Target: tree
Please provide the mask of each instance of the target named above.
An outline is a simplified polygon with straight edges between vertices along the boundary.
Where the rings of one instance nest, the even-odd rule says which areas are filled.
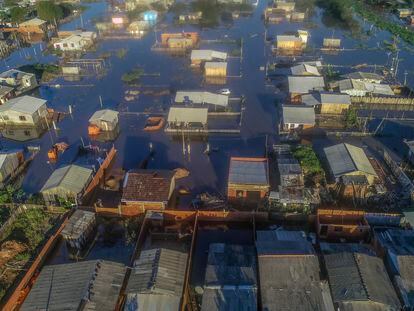
[[[64,14],[63,10],[60,6],[55,4],[51,1],[39,1],[36,5],[36,6],[38,17],[44,20],[51,22],[59,20],[63,18]]]
[[[18,23],[24,21],[24,19],[27,13],[26,9],[19,7],[13,7],[10,11],[10,17],[12,22],[16,22]]]

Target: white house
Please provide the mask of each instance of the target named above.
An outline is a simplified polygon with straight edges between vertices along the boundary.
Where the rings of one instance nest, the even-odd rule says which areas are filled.
[[[86,31],[84,32],[75,32],[72,34],[54,43],[53,45],[55,49],[63,51],[77,51],[84,50],[93,45],[94,41],[95,41],[97,36],[95,32],[92,32]]]
[[[0,106],[0,123],[4,124],[17,125],[25,125],[34,126],[39,124],[44,121],[47,116],[48,112],[47,111],[46,100],[41,99],[34,97],[25,95],[27,96],[18,97],[11,99],[7,102]]]

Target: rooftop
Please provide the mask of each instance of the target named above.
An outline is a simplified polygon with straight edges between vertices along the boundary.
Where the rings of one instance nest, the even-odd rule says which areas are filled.
[[[230,160],[230,164],[229,177],[228,184],[246,184],[267,185],[269,184],[268,173],[268,162],[266,158],[250,158],[232,157]]]
[[[27,27],[28,26],[39,26],[43,25],[47,23],[45,20],[40,19],[36,17],[36,18],[31,19],[27,21],[20,23],[19,26]]]
[[[12,69],[5,71],[1,73],[0,74],[0,78],[6,79],[7,78],[12,78],[19,79],[23,76],[26,75],[33,76],[35,75],[31,73],[27,73],[16,69]]]
[[[201,91],[177,91],[175,98],[175,103],[202,104],[210,104],[224,107],[228,107],[228,101],[229,99],[227,95],[218,94],[209,92]],[[221,64],[227,65],[227,63],[216,63],[224,66]]]
[[[252,289],[240,288],[234,287],[236,288],[222,288],[212,289],[208,288],[204,290],[203,296],[202,300],[201,311],[231,311],[248,310],[253,311],[257,310],[257,289]]]
[[[315,253],[312,244],[308,241],[304,232],[300,231],[291,231],[276,229],[278,230],[273,230],[257,231],[256,245],[258,256],[273,256],[277,257],[279,255],[311,255]]]
[[[67,223],[61,233],[63,237],[68,237],[72,239],[77,239],[81,237],[85,231],[95,220],[95,213],[78,209],[72,214]]]
[[[349,79],[364,80],[375,80],[379,81],[383,80],[383,76],[380,75],[375,73],[365,72],[357,71],[359,72],[353,72],[345,75],[343,76]]]
[[[126,174],[123,187],[122,202],[168,202],[172,192],[172,186],[174,174],[172,171],[166,170],[131,170]]]
[[[4,96],[9,94],[12,90],[13,92],[13,88],[8,86],[0,85],[0,96]]]
[[[307,75],[318,76],[322,75],[319,72],[317,67],[307,64],[298,64],[298,65],[291,67],[291,74],[294,76],[300,76]]]
[[[288,80],[289,92],[292,93],[298,93],[303,94],[308,93],[315,90],[323,90],[325,86],[324,78],[320,76],[288,76]]]
[[[311,107],[303,105],[283,105],[282,109],[283,119],[283,123],[286,124],[294,124],[311,125],[315,125],[315,111],[313,107]]]
[[[358,171],[371,175],[376,176],[376,173],[365,153],[363,149],[346,143],[342,143],[336,145],[324,148],[324,151],[328,161],[333,174],[337,178],[345,174],[346,174]]]
[[[205,63],[205,67],[206,69],[219,68],[225,68],[226,70],[227,66],[227,62],[207,62]]]
[[[349,95],[347,94],[342,93],[326,92],[320,92],[320,100],[322,105],[325,104],[351,104],[351,99]]]
[[[178,107],[171,107],[169,111],[167,122],[175,122],[192,123],[196,123],[207,124],[208,114],[208,108],[198,108]]]
[[[11,99],[4,104],[0,106],[0,112],[13,111],[24,113],[32,114],[38,111],[42,106],[46,104],[47,101],[45,100],[30,96],[26,95],[24,96],[23,96]]]
[[[383,230],[375,230],[375,236],[379,243],[383,247],[395,255],[400,256],[407,255],[414,256],[414,230],[407,230],[396,228],[390,229]]]
[[[226,60],[227,58],[227,53],[222,52],[213,50],[192,50],[191,55],[191,60],[201,60],[210,61],[214,59]]]
[[[94,113],[89,120],[89,122],[102,121],[111,122],[115,122],[118,118],[119,112],[113,110],[107,109],[102,109],[104,110],[99,110]]]
[[[299,37],[292,35],[277,35],[277,41],[289,41],[302,42],[302,39]]]
[[[93,173],[92,169],[72,164],[72,165],[63,166],[55,170],[48,179],[45,184],[42,188],[40,192],[47,191],[56,188],[62,188],[66,190],[70,191],[74,193],[80,193],[87,185]]]
[[[108,261],[95,260],[73,263],[44,266],[23,304],[21,310],[25,311],[50,310],[79,310],[83,307],[84,310],[95,310],[97,311],[114,310],[120,291],[126,270],[123,264]]]

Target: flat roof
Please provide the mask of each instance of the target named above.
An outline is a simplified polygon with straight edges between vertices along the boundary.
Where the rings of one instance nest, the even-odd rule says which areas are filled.
[[[323,90],[325,86],[324,78],[321,76],[288,76],[288,82],[289,92],[292,93],[296,93],[305,94],[315,90]]]
[[[222,52],[213,50],[192,50],[191,55],[191,60],[202,60],[209,61],[215,59],[226,60],[227,58],[227,53]]]
[[[203,91],[177,91],[174,102],[177,103],[210,104],[224,107],[228,106],[229,97],[226,95]],[[227,64],[225,63],[219,63],[222,64]]]
[[[269,184],[268,175],[268,162],[266,158],[251,158],[231,157],[230,162],[229,177],[228,184],[246,184],[267,185]]]
[[[4,104],[0,106],[0,112],[15,111],[23,113],[32,114],[38,111],[42,106],[46,104],[46,100],[26,95],[23,96],[11,99]]]
[[[207,124],[208,116],[208,108],[199,108],[177,107],[171,107],[168,115],[167,122],[181,122],[198,123]]]
[[[324,151],[328,161],[330,167],[333,174],[336,178],[346,174],[358,171],[365,173],[370,175],[377,176],[377,175],[363,149],[346,143],[342,143],[336,145],[324,148]]]
[[[313,107],[302,105],[283,105],[282,108],[283,122],[286,124],[292,124],[290,123],[296,124],[311,125],[315,125],[315,111]]]

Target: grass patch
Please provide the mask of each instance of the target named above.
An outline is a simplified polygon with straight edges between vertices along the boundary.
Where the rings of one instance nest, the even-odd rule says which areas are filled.
[[[296,147],[292,151],[294,156],[299,162],[301,166],[304,173],[305,181],[308,184],[313,184],[320,183],[325,179],[324,171],[318,158],[312,147],[308,146],[301,145]]]

